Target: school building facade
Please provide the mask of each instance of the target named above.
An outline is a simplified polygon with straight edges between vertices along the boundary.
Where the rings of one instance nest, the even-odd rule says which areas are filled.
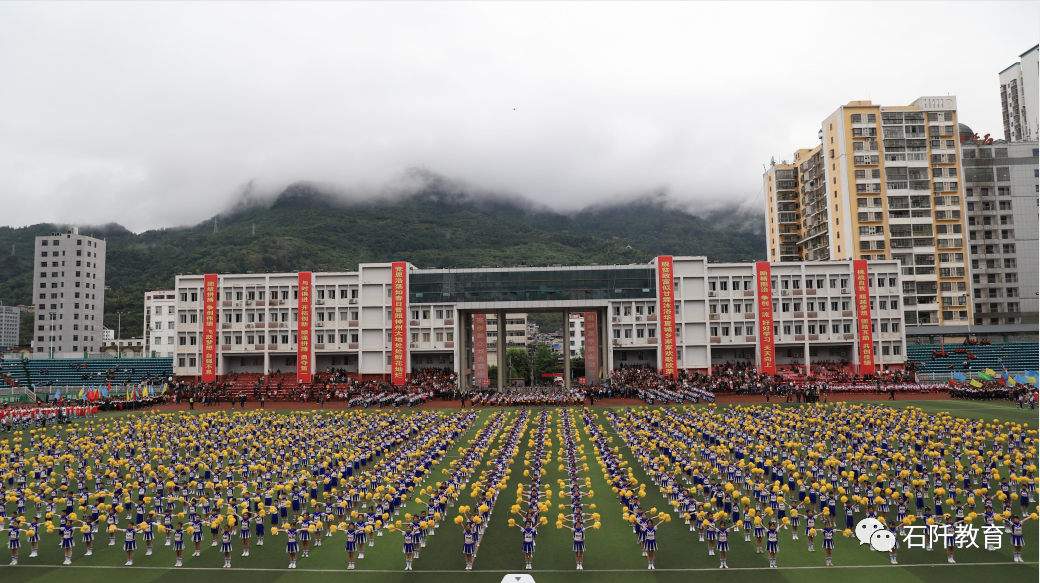
[[[726,361],[753,361],[767,373],[784,364],[846,361],[859,372],[903,368],[907,358],[901,301],[901,270],[898,261],[844,261],[711,263],[704,257],[660,256],[646,264],[456,269],[420,269],[406,262],[363,264],[354,272],[252,274],[191,274],[176,276],[176,336],[173,373],[209,382],[232,372],[295,373],[302,383],[333,367],[402,384],[412,370],[425,367],[453,368],[464,387],[487,386],[489,351],[500,351],[496,361],[504,362],[505,342],[488,347],[487,320],[506,321],[506,314],[559,311],[568,323],[572,313],[582,314],[587,383],[599,382],[621,365],[648,363],[670,375],[681,369],[705,372]]]

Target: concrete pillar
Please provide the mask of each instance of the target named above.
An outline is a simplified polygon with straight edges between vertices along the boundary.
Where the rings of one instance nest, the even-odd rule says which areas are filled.
[[[564,359],[564,388],[568,390],[571,388],[571,367],[570,346],[571,336],[569,318],[570,309],[564,308],[562,312],[563,316],[563,323],[562,325],[564,338],[562,347]]]
[[[506,353],[507,349],[506,342],[506,311],[499,309],[497,313],[498,326],[497,327],[497,363],[498,361],[497,371],[498,387],[500,391],[504,390],[507,377],[507,372]]]
[[[599,335],[600,365],[600,370],[602,374],[602,379],[606,380],[609,379],[610,366],[608,362],[608,348],[612,342],[611,331],[609,308],[605,308],[600,311],[599,322],[600,331]]]

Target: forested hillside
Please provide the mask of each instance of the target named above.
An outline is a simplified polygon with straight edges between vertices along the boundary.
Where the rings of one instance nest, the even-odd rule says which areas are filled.
[[[571,215],[535,207],[522,200],[473,196],[434,184],[413,195],[381,201],[350,201],[303,182],[289,187],[270,204],[241,204],[235,210],[195,226],[154,230],[135,234],[120,226],[81,227],[81,232],[108,240],[105,327],[116,328],[116,311],[122,311],[123,337],[139,335],[142,329],[142,297],[145,290],[170,288],[177,273],[351,270],[360,263],[406,260],[420,267],[466,267],[562,264],[621,264],[646,262],[657,254],[706,255],[715,262],[764,259],[766,242],[760,228],[746,229],[747,217],[723,211],[701,217],[672,208],[659,199],[647,198],[620,204],[591,207]],[[64,228],[46,223],[21,228],[0,227],[0,301],[7,305],[31,303],[33,237]],[[23,343],[31,331],[30,325],[23,325]]]

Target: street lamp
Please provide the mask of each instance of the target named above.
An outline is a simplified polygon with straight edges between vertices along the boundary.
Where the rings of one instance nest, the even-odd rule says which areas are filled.
[[[121,340],[121,315],[124,313],[121,311],[117,311],[117,335],[116,339],[117,353],[117,358],[121,358],[122,351],[122,347],[119,341]]]

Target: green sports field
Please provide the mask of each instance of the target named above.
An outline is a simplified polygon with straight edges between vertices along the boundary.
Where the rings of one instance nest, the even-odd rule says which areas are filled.
[[[134,567],[122,567],[125,557],[120,546],[107,546],[107,537],[99,532],[93,557],[83,557],[84,548],[77,533],[73,566],[61,566],[63,556],[55,535],[44,534],[38,558],[28,559],[28,546],[23,542],[19,567],[0,566],[0,583],[100,582],[115,579],[129,583],[147,583],[166,580],[267,582],[352,580],[361,582],[430,581],[501,581],[506,573],[528,573],[540,582],[597,581],[687,581],[698,579],[717,581],[816,581],[827,578],[855,581],[1036,581],[1038,567],[1037,522],[1026,522],[1025,564],[1012,564],[1010,542],[1006,536],[1002,550],[958,549],[957,564],[948,565],[941,547],[930,553],[920,549],[900,550],[898,566],[890,566],[887,554],[872,552],[853,538],[837,537],[833,568],[825,567],[821,541],[817,540],[817,552],[807,552],[805,540],[791,540],[789,531],[781,531],[778,569],[768,569],[767,555],[755,553],[754,543],[745,543],[739,531],[730,536],[729,570],[720,571],[718,557],[708,555],[706,543],[700,543],[637,464],[632,463],[638,481],[646,484],[647,497],[641,505],[671,511],[673,520],[660,526],[658,536],[657,570],[648,572],[632,529],[621,519],[621,508],[604,479],[582,426],[579,409],[562,412],[573,416],[588,459],[589,475],[602,525],[599,530],[588,530],[584,571],[575,571],[569,531],[556,529],[552,523],[558,500],[554,497],[549,524],[539,528],[533,571],[525,571],[519,531],[507,527],[512,497],[523,477],[523,458],[528,449],[528,437],[522,439],[507,486],[500,497],[478,551],[474,571],[465,571],[459,528],[450,521],[458,511],[449,508],[449,515],[415,561],[415,571],[405,573],[400,535],[392,532],[376,539],[354,571],[347,571],[342,535],[333,535],[289,572],[283,537],[267,537],[267,547],[253,547],[250,557],[240,557],[241,549],[236,536],[231,570],[222,569],[223,556],[204,542],[202,557],[185,556],[184,567],[173,570],[174,552],[157,536],[154,556],[145,556],[140,539]],[[1035,430],[1038,415],[1001,402],[901,401],[891,404],[897,407],[918,407],[929,413],[945,411],[955,416],[1025,423]],[[557,492],[557,479],[564,477],[555,458],[560,445],[557,433],[560,412],[554,410],[551,421],[553,460],[543,481]],[[492,410],[485,410],[469,432],[471,438]],[[633,460],[622,440],[614,438],[624,459]],[[435,467],[426,484],[441,477],[440,467]],[[610,427],[602,414],[598,421],[609,434]],[[467,491],[457,504],[472,503]],[[528,434],[538,413],[532,411]],[[13,438],[12,434],[0,434],[0,441]],[[456,445],[465,445],[465,436]]]

